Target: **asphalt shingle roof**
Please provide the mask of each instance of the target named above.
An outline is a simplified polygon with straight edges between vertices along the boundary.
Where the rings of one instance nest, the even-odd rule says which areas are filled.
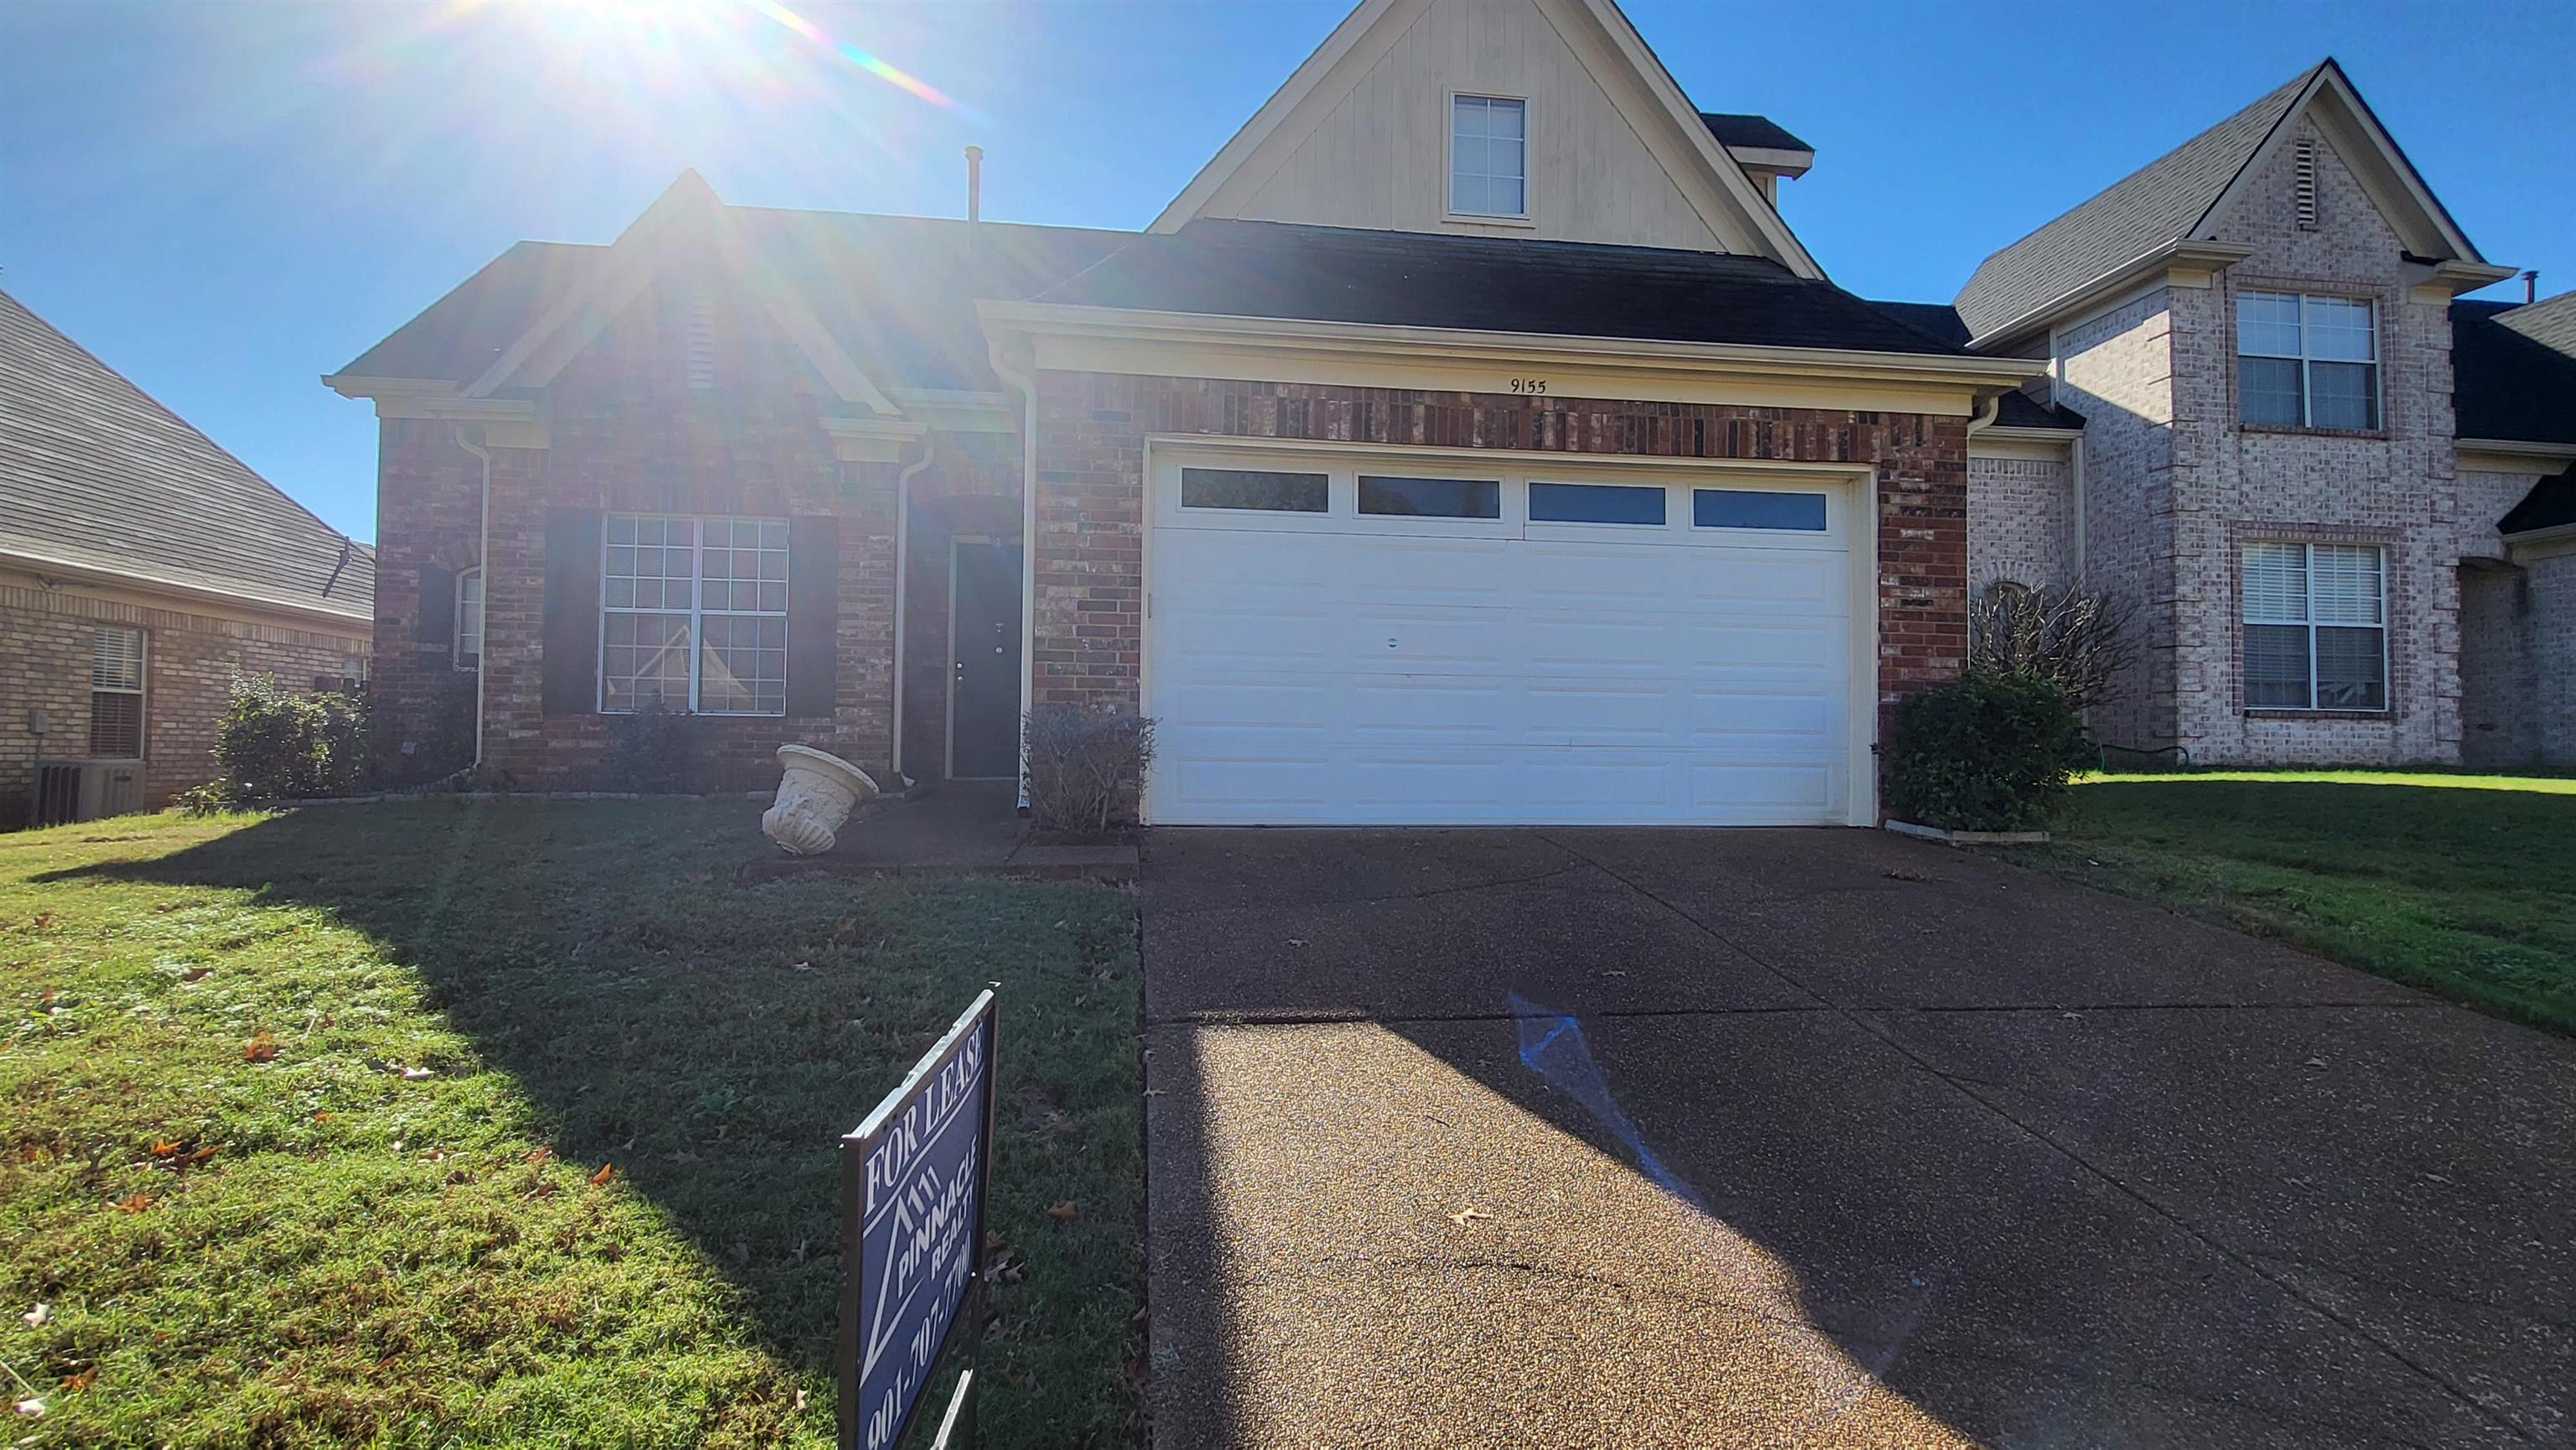
[[[2576,356],[2576,289],[2513,308],[2498,314],[2498,321],[2522,334],[2572,356]]]
[[[973,307],[976,298],[1022,298],[1083,268],[1134,238],[1134,233],[989,222],[727,206],[722,213],[760,267],[787,282],[858,365],[887,387],[996,389]],[[574,292],[611,254],[606,246],[521,241],[341,371],[352,377],[441,379],[464,384],[479,376],[549,308]]]
[[[2576,444],[2576,353],[2554,346],[2511,324],[2532,308],[2494,302],[2464,300],[2452,302],[2454,397],[2458,437]],[[2551,299],[2537,306],[2551,309],[2565,299]]]
[[[2523,499],[2498,522],[2499,533],[2510,535],[2559,526],[2576,525],[2576,466],[2556,475],[2541,479]]]
[[[1699,117],[1722,146],[1751,149],[1771,149],[1813,152],[1812,147],[1765,116],[1751,114],[1702,112]]]
[[[1125,309],[1433,328],[1940,355],[1963,352],[1825,281],[1802,279],[1767,258],[1596,244],[1328,228],[1281,223],[1202,220],[1173,233],[1141,235],[1103,262],[1038,295],[1038,302]]]
[[[2192,235],[2213,205],[2327,62],[2298,76],[1983,261],[1953,300],[1974,335],[1984,336],[2158,248]]]
[[[145,581],[220,592],[250,602],[324,609],[361,622],[372,618],[374,556],[366,545],[354,544],[5,292],[0,292],[0,501],[0,551]]]

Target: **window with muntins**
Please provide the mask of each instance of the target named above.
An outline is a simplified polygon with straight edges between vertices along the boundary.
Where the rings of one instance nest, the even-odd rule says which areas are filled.
[[[779,519],[610,514],[603,545],[600,709],[625,713],[652,704],[696,713],[781,716],[786,713],[787,522]]]
[[[2380,427],[2374,308],[2369,300],[2264,291],[2243,291],[2237,297],[2240,421],[2254,425],[2366,431]]]
[[[1527,102],[1516,99],[1461,95],[1452,97],[1449,211],[1461,215],[1517,218],[1527,216]]]
[[[95,757],[138,759],[143,755],[145,656],[145,633],[136,627],[100,626],[94,628],[88,753]]]
[[[2270,543],[2245,544],[2242,557],[2242,614],[2245,704],[2248,709],[2375,711],[2387,709],[2384,550],[2372,545]]]
[[[478,670],[484,635],[484,601],[483,572],[479,567],[458,572],[455,577],[455,644],[452,658],[454,668],[460,671]]]

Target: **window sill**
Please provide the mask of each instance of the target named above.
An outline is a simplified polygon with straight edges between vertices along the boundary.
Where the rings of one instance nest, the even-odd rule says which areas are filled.
[[[1514,216],[1444,212],[1442,220],[1448,223],[1468,225],[1528,229],[1534,228],[1537,224],[1535,218],[1528,215]]]
[[[2251,720],[2334,721],[2353,720],[2369,722],[2387,722],[2393,720],[2394,712],[2386,708],[2351,710],[2282,708],[2250,708],[2242,711],[2242,717]]]
[[[2386,441],[2392,436],[2385,428],[2360,430],[2325,428],[2305,426],[2240,422],[2237,426],[2239,433],[2250,434]]]

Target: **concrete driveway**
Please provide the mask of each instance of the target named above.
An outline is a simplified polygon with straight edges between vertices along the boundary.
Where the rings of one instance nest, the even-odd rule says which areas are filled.
[[[1156,1446],[2524,1446],[2576,1441],[2576,1044],[2491,1020],[2310,957],[1964,853],[1866,831],[1163,831],[1145,845],[1153,1429]]]

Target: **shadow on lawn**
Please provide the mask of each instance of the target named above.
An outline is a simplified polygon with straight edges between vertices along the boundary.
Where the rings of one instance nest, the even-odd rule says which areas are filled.
[[[1021,1292],[1067,1294],[1133,1284],[1133,1243],[1106,1204],[1094,1224],[1048,1226],[1042,1212],[1075,1173],[1135,1174],[1133,1012],[1077,1011],[1085,991],[1101,1004],[1133,986],[1103,987],[1100,972],[1132,951],[1132,915],[1123,901],[1088,887],[1014,888],[975,883],[880,890],[817,878],[740,888],[732,872],[758,845],[754,802],[591,802],[572,812],[536,803],[427,801],[392,807],[315,809],[279,816],[161,858],[107,863],[58,874],[253,891],[260,900],[322,908],[417,974],[428,1007],[468,1040],[479,1063],[430,1063],[448,1072],[486,1067],[506,1073],[538,1114],[525,1133],[584,1165],[608,1161],[739,1288],[761,1338],[796,1364],[827,1371],[837,1309],[837,1143],[987,980],[1004,979],[1002,1137],[1022,1172],[995,1187],[994,1222],[1063,1229]],[[1134,1299],[1098,1311],[1114,1347]],[[1121,1053],[1089,1045],[1094,1028]]]

